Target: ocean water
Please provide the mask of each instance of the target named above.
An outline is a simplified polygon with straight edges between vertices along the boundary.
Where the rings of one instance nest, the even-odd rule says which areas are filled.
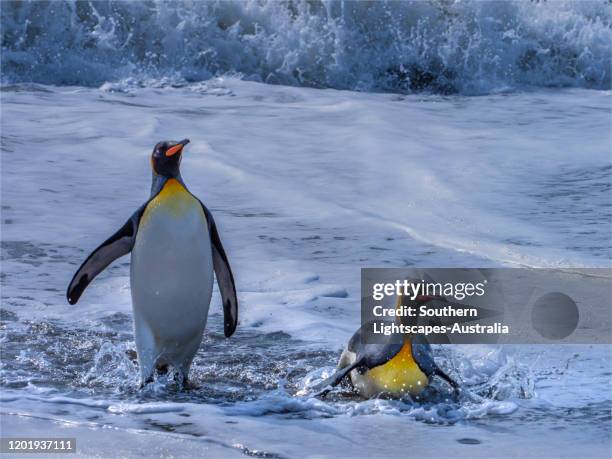
[[[82,456],[203,455],[214,457],[399,457],[609,457],[612,444],[612,347],[605,345],[439,346],[434,349],[442,367],[469,388],[468,395],[456,400],[437,382],[423,400],[360,400],[341,387],[324,399],[312,397],[310,387],[332,372],[343,346],[359,325],[360,268],[413,266],[476,267],[509,266],[554,267],[609,267],[612,254],[610,36],[610,5],[605,2],[506,3],[496,2],[276,3],[38,2],[18,4],[2,3],[1,174],[1,298],[0,419],[3,435],[75,436]],[[188,187],[213,211],[235,274],[240,304],[239,329],[231,339],[223,338],[218,291],[214,292],[208,329],[192,370],[193,389],[181,392],[163,377],[139,391],[132,328],[128,257],[118,260],[91,284],[76,307],[67,304],[64,294],[71,276],[87,254],[117,229],[148,196],[150,184],[149,154],[157,140],[190,137],[181,168]]]
[[[95,86],[128,77],[141,81],[165,77],[175,80],[202,81],[218,74],[237,73],[250,80],[274,84],[357,90],[389,90],[395,92],[411,92],[425,89],[445,93],[481,94],[522,86],[550,87],[567,86],[602,89],[610,87],[611,6],[606,0],[540,2],[455,0],[357,2],[330,0],[303,2],[246,1],[168,2],[147,0],[135,2],[103,1],[5,1],[2,5],[2,26],[3,73],[5,80],[14,81]]]
[[[2,88],[2,398],[3,428],[10,433],[72,430],[83,440],[84,454],[113,453],[96,436],[117,437],[126,456],[137,453],[129,438],[163,431],[149,440],[163,454],[189,455],[195,443],[217,456],[257,451],[277,457],[362,454],[365,448],[379,455],[400,454],[406,447],[397,431],[414,434],[409,450],[432,458],[450,451],[455,455],[557,455],[605,457],[610,450],[610,346],[441,347],[436,351],[447,370],[473,388],[474,398],[452,401],[441,385],[428,401],[359,400],[340,390],[324,401],[312,397],[307,389],[332,371],[342,346],[359,324],[359,267],[364,266],[607,266],[609,253],[609,92],[580,89],[551,90],[480,97],[421,95],[403,96],[275,86],[230,79],[218,79],[185,87],[133,88],[115,84],[97,88],[15,85]],[[89,251],[115,230],[148,195],[150,176],[148,156],[154,140],[190,136],[182,167],[185,182],[214,212],[236,275],[241,307],[239,330],[229,341],[222,336],[219,299],[215,292],[208,331],[191,373],[196,388],[182,394],[166,380],[138,391],[138,371],[127,352],[134,349],[129,288],[129,258],[121,259],[95,280],[77,306],[68,306],[63,293],[75,269]]]

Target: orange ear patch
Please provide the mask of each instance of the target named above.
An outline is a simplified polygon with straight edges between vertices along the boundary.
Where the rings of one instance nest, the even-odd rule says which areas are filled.
[[[167,157],[172,156],[177,153],[181,151],[185,145],[179,144],[176,145],[168,149],[165,154]]]

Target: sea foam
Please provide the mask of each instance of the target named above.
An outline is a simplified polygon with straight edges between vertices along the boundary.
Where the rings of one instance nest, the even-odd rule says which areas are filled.
[[[495,2],[434,0],[393,2],[278,2],[274,1],[172,2],[153,1],[131,2],[41,2],[35,1],[7,3],[2,6],[2,43],[3,83],[34,82],[47,84],[96,86],[130,77],[147,85],[160,80],[180,83],[206,80],[216,75],[238,74],[245,79],[276,84],[370,91],[413,92],[423,90],[445,93],[480,94],[529,87],[569,86],[603,89],[610,88],[612,4],[603,1]]]

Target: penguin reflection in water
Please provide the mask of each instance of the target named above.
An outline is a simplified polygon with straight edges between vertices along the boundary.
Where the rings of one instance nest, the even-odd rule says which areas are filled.
[[[76,304],[88,284],[114,260],[131,252],[130,286],[133,306],[135,338],[142,384],[151,382],[155,373],[164,374],[171,367],[183,388],[187,385],[190,366],[202,340],[210,303],[213,285],[213,269],[216,276],[223,304],[225,337],[232,336],[237,325],[238,305],[233,276],[212,215],[205,205],[189,192],[181,176],[179,168],[183,150],[190,140],[186,139],[179,142],[163,141],[156,144],[151,157],[153,177],[150,197],[115,234],[105,241],[88,257],[75,274],[68,287],[67,296],[69,304]]]
[[[334,387],[346,379],[360,396],[367,398],[383,395],[399,398],[409,395],[418,396],[430,383],[435,375],[445,381],[458,393],[459,385],[438,367],[433,357],[431,347],[423,336],[403,334],[399,337],[392,335],[380,337],[386,342],[368,344],[364,338],[373,328],[373,321],[363,325],[350,339],[339,360],[336,372],[315,387],[318,396],[324,396]],[[431,300],[446,301],[444,297],[420,295],[412,301],[404,301],[404,296],[398,295],[396,310],[400,309],[402,305],[411,306],[417,309]],[[415,319],[402,316],[396,316],[397,321],[406,325],[415,325],[408,322]]]

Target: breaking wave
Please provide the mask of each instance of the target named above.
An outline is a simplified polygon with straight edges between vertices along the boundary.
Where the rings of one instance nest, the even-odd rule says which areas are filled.
[[[612,3],[605,1],[524,2],[431,0],[427,1],[373,2],[313,1],[249,1],[185,2],[53,1],[2,2],[2,83],[33,82],[45,84],[99,86],[105,82],[134,77],[145,84],[153,79],[169,78],[177,84],[205,80],[217,75],[237,74],[246,79],[275,84],[370,91],[432,92],[478,94],[532,87],[579,87],[609,89],[611,81]]]

